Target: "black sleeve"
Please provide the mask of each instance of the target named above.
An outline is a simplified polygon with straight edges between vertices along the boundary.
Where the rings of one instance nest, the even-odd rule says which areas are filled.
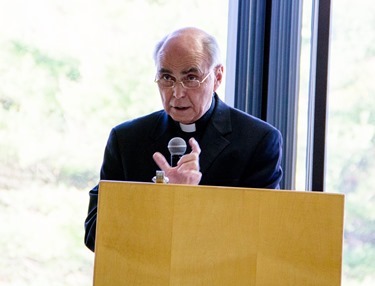
[[[92,189],[89,193],[90,198],[88,211],[88,215],[85,221],[85,235],[84,240],[85,244],[88,248],[94,252],[95,248],[95,242],[96,226],[97,208],[98,188],[98,184],[96,187]]]
[[[251,158],[251,162],[248,163],[251,167],[246,170],[241,180],[243,186],[271,189],[278,189],[280,188],[279,184],[283,174],[281,166],[282,152],[282,137],[279,131],[273,128],[271,131],[267,132],[263,138],[259,142],[255,152],[255,156]]]

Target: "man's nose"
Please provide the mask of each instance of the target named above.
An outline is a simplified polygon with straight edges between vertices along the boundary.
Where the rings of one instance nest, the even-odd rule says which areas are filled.
[[[186,91],[181,82],[177,82],[173,88],[173,96],[178,99],[184,97],[185,95],[185,91]]]

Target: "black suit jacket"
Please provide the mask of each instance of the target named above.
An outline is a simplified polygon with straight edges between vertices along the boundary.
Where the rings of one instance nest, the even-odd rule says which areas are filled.
[[[203,134],[199,137],[198,141],[201,148],[200,161],[200,170],[202,174],[201,185],[206,185],[277,189],[282,176],[282,171],[280,165],[282,150],[282,138],[280,132],[269,124],[245,113],[230,107],[223,102],[215,95],[215,105],[213,113],[206,126]],[[162,153],[166,158],[170,157],[167,145],[169,140],[178,135],[176,130],[171,123],[171,118],[162,110],[140,118],[125,122],[112,129],[105,150],[103,163],[100,175],[100,180],[137,181],[149,183],[159,168],[153,160],[152,155],[157,151]],[[89,213],[85,223],[85,244],[94,251],[96,224],[98,185],[90,193]]]

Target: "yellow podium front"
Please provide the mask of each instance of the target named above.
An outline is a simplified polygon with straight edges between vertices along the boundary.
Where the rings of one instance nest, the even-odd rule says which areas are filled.
[[[338,194],[218,187],[100,181],[94,274],[94,286],[125,285],[205,285],[265,285],[332,286],[341,284],[341,275],[343,231],[344,196]]]

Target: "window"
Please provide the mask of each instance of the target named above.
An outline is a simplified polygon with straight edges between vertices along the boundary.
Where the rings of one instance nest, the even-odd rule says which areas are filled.
[[[354,5],[349,1],[336,1],[330,10],[331,1],[303,1],[303,21],[301,45],[300,79],[297,146],[296,190],[310,189],[331,192],[346,193],[345,231],[343,269],[343,285],[373,285],[375,281],[375,261],[374,219],[375,215],[374,206],[375,194],[373,190],[375,169],[375,121],[375,90],[373,77],[374,59],[374,32],[375,6],[372,1],[365,1],[358,5]],[[238,14],[242,23],[251,23],[250,28],[241,26],[238,35],[242,33],[249,37],[238,44],[237,53],[242,55],[238,62],[245,63],[244,75],[239,79],[245,86],[240,99],[246,104],[259,95],[259,91],[250,95],[246,92],[254,83],[259,84],[259,76],[267,67],[252,73],[255,63],[250,63],[249,50],[241,46],[259,40],[258,45],[262,45],[262,35],[268,33],[259,29],[256,36],[251,35],[251,28],[256,29],[265,22],[254,16],[271,17],[271,22],[278,19],[275,15],[282,15],[282,20],[286,20],[291,13],[297,6],[295,2],[257,1],[239,1],[243,8]],[[271,108],[277,109],[282,104],[288,103],[288,91],[278,95],[279,102],[271,103]],[[279,125],[284,120],[290,120],[289,115],[282,114],[273,122]],[[282,3],[285,9],[278,9],[269,16],[269,2],[273,9]],[[285,59],[288,54],[285,50],[276,49],[281,58]],[[293,154],[284,152],[284,160],[293,161]],[[286,36],[295,26],[289,25],[284,31]],[[277,80],[267,84],[273,87],[282,82]],[[267,59],[264,49],[260,49],[260,55]],[[291,17],[293,25],[298,22],[298,17]],[[236,76],[242,72],[241,67],[236,67]],[[269,101],[269,94],[263,90],[263,94]],[[318,152],[309,146],[318,145]],[[258,12],[248,16],[245,11]],[[287,140],[295,140],[294,136],[288,136]],[[290,71],[278,74],[291,75]],[[293,172],[288,172],[287,176],[294,176]],[[329,24],[331,24],[331,35],[329,35]],[[328,40],[330,40],[330,54],[328,48]],[[315,106],[314,115],[311,106]],[[310,157],[316,157],[313,163]],[[251,85],[246,85],[250,78]],[[272,56],[272,41],[270,47]],[[328,93],[325,91],[328,83]],[[328,117],[326,122],[326,108]],[[233,83],[228,82],[228,87]],[[312,171],[317,172],[317,177]]]
[[[331,10],[331,24],[328,87],[326,142],[325,179],[325,191],[330,192],[342,193],[346,194],[344,241],[343,276],[343,285],[373,285],[375,281],[375,267],[373,262],[375,258],[375,241],[373,235],[375,229],[374,210],[375,192],[373,191],[375,167],[375,112],[375,86],[372,77],[372,70],[375,64],[374,42],[375,4],[371,1],[365,1],[358,5],[354,5],[349,1],[332,1]],[[305,177],[307,131],[310,61],[311,23],[314,1],[304,1],[304,10],[301,52],[301,74],[299,104],[298,154],[297,161],[296,188],[301,190],[305,188]]]
[[[217,37],[225,57],[226,49],[228,1],[221,0],[193,1],[152,0],[102,1],[15,0],[2,2],[0,13],[0,208],[2,226],[7,225],[0,238],[0,282],[10,285],[92,285],[93,256],[83,243],[83,225],[88,205],[88,192],[97,182],[105,144],[111,127],[123,121],[162,108],[154,80],[155,70],[152,57],[154,44],[168,32],[183,26],[195,26],[203,28]],[[225,96],[222,87],[219,95]]]
[[[303,1],[303,7],[302,11],[303,15],[302,19],[301,40],[300,72],[299,86],[298,107],[297,139],[296,162],[295,187],[296,190],[306,190],[306,168],[307,160],[306,162],[307,139],[308,109],[310,69],[311,51],[311,25],[312,1]]]
[[[372,0],[361,1],[360,5],[353,5],[353,2],[346,0],[341,1],[332,1],[332,10],[328,102],[328,116],[326,156],[326,189],[330,192],[337,192],[346,194],[346,211],[344,241],[344,265],[343,269],[344,279],[343,285],[373,285],[375,281],[375,207],[375,187],[375,83],[374,79],[375,55],[375,4]]]

